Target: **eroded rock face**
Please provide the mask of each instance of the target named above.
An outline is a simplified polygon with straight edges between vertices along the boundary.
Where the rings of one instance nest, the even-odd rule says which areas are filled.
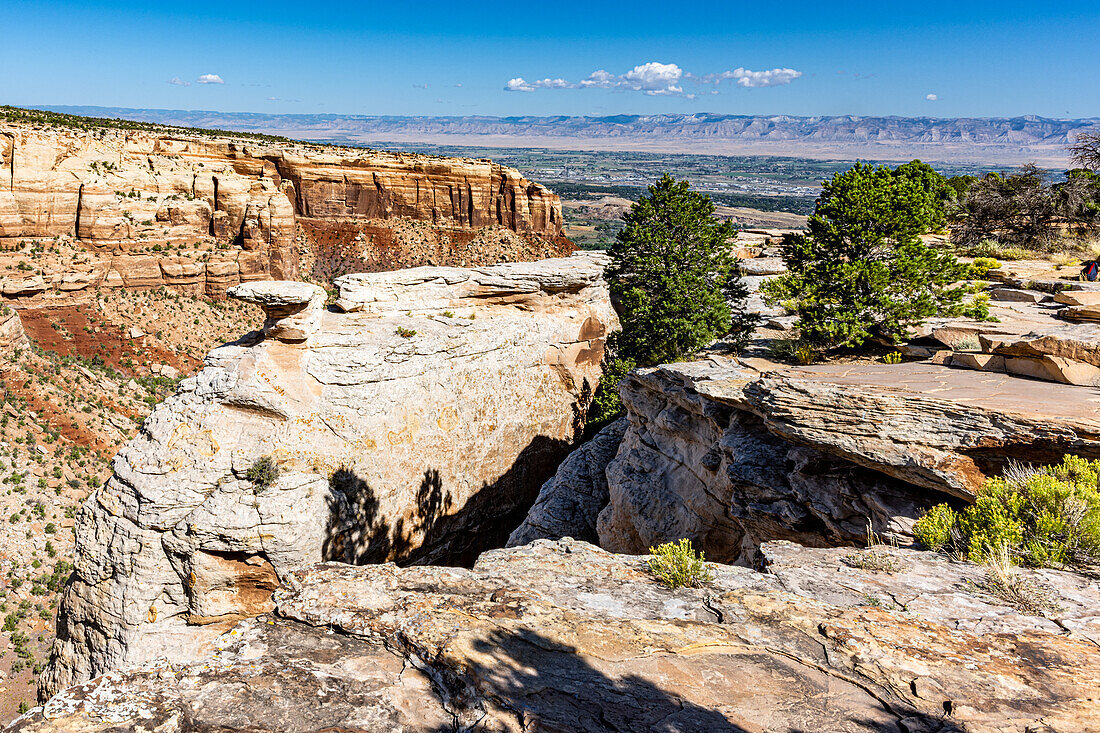
[[[14,732],[159,730],[168,733],[201,730],[300,731],[518,731],[827,731],[891,733],[1003,733],[1092,731],[1100,727],[1100,651],[1095,610],[1100,597],[1095,581],[1069,573],[1022,571],[1061,603],[1052,619],[1024,615],[980,589],[981,569],[928,553],[878,547],[873,550],[808,549],[785,543],[766,543],[761,549],[765,571],[714,565],[715,581],[705,588],[670,590],[654,581],[639,557],[613,555],[584,543],[565,540],[485,553],[473,568],[317,565],[295,571],[295,589],[277,592],[275,615],[244,621],[185,655],[152,661],[140,669],[115,672],[69,689],[9,726]],[[890,571],[869,570],[865,561],[871,552],[892,562]]]
[[[579,254],[571,258],[480,269],[432,268],[355,277],[340,281],[340,302],[349,313],[323,309],[323,291],[311,285],[270,283],[242,286],[234,294],[266,308],[265,330],[211,352],[201,373],[182,382],[178,393],[155,409],[140,433],[115,459],[113,479],[91,496],[77,519],[76,573],[61,608],[55,651],[42,688],[49,693],[189,637],[186,624],[222,622],[264,611],[274,585],[291,582],[293,569],[324,559],[358,563],[390,560],[471,562],[482,548],[500,545],[573,442],[598,379],[605,336],[617,323],[602,276],[603,257]],[[249,479],[249,469],[263,456],[280,466],[279,478],[268,485]]]
[[[69,300],[88,288],[111,287],[141,288],[167,286],[220,297],[228,286],[259,279],[297,277],[299,267],[312,268],[319,259],[322,276],[329,260],[352,260],[356,269],[386,270],[417,265],[488,265],[505,259],[531,260],[570,253],[574,247],[561,236],[563,224],[559,197],[511,169],[483,160],[445,158],[248,139],[129,130],[34,127],[9,123],[0,125],[0,242],[61,238],[83,255],[55,260],[39,252],[33,259],[44,275],[9,272],[0,282],[3,297],[40,305]]]
[[[9,308],[0,305],[0,355],[8,356],[16,349],[27,348],[30,344],[18,313]]]
[[[634,372],[619,387],[630,423],[616,455],[605,467],[610,500],[598,517],[599,545],[616,552],[643,553],[655,545],[687,536],[711,558],[723,562],[752,562],[757,546],[764,540],[787,539],[815,547],[865,542],[869,523],[875,533],[907,544],[913,521],[928,507],[947,498],[939,492],[914,490],[912,485],[813,447],[794,443],[768,429],[769,414],[763,417],[739,406],[729,393],[733,383],[741,396],[757,385],[758,373],[731,362],[703,361]]]
[[[1007,375],[985,375],[928,364],[889,365],[868,363],[781,368],[751,360],[715,358],[634,371],[619,386],[627,412],[625,433],[601,435],[571,455],[544,488],[527,519],[509,541],[513,545],[539,538],[590,537],[593,525],[600,545],[616,552],[641,553],[660,543],[688,538],[710,558],[724,562],[752,563],[761,541],[784,539],[810,546],[860,545],[867,541],[868,531],[904,545],[911,543],[912,522],[934,503],[968,501],[987,478],[999,475],[1009,461],[1053,463],[1067,453],[1100,457],[1100,425],[1094,409],[1098,398],[1094,389],[1021,380]]]
[[[523,545],[537,539],[557,539],[568,537],[593,543],[598,542],[596,520],[601,510],[608,505],[609,497],[606,468],[617,452],[628,426],[627,418],[620,418],[603,429],[569,455],[558,468],[554,476],[544,484],[535,503],[520,526],[511,533],[506,546],[513,547]]]

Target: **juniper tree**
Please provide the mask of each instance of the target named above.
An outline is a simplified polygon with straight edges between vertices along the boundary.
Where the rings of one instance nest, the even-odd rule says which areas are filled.
[[[632,368],[682,360],[722,337],[731,348],[743,347],[755,325],[756,317],[744,311],[747,290],[740,276],[732,246],[737,231],[731,222],[718,220],[712,199],[690,188],[688,181],[677,181],[666,173],[623,215],[624,225],[609,250],[611,261],[605,272],[613,300],[619,311],[622,330],[611,337],[605,377],[596,396],[593,417],[597,422],[611,418],[621,410],[617,392],[618,381]]]

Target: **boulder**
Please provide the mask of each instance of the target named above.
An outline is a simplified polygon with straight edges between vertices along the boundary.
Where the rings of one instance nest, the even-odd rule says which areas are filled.
[[[188,639],[187,625],[251,614],[262,608],[273,582],[288,583],[295,568],[318,560],[470,563],[486,546],[501,546],[582,429],[583,417],[600,375],[605,336],[618,325],[602,275],[601,256],[580,255],[560,260],[456,272],[446,267],[412,282],[405,271],[372,279],[372,287],[393,297],[391,310],[345,313],[323,310],[323,290],[306,284],[250,283],[234,289],[235,295],[266,307],[265,329],[212,351],[201,373],[180,383],[177,394],[157,407],[134,439],[114,459],[114,476],[88,499],[76,523],[76,568],[60,610],[58,638],[42,686],[48,693],[149,654],[151,649],[174,649],[172,638]],[[286,322],[295,318],[302,332],[288,338]],[[360,296],[341,285],[341,299],[348,304]],[[469,286],[440,295],[455,278]],[[275,465],[264,480],[253,467]]]
[[[1100,291],[1090,291],[1064,290],[1054,295],[1054,302],[1072,306],[1100,306]]]
[[[184,654],[161,658],[71,687],[9,725],[9,733],[236,730],[263,731],[599,731],[817,731],[937,733],[1085,732],[1100,728],[1100,656],[1096,585],[1073,573],[1020,571],[1060,607],[1052,619],[1022,613],[986,589],[981,568],[932,554],[890,548],[813,550],[786,543],[768,543],[760,548],[763,571],[710,564],[714,580],[702,588],[669,589],[656,581],[641,558],[611,554],[582,542],[540,540],[526,546],[484,553],[473,569],[317,564],[294,571],[293,587],[274,594],[275,613],[244,621]]]
[[[774,426],[768,410],[750,411],[746,394],[766,377],[732,363],[715,360],[634,371],[619,386],[629,423],[617,455],[606,466],[609,501],[598,516],[599,545],[615,552],[643,553],[657,544],[687,537],[709,557],[721,562],[751,563],[762,540],[787,539],[820,546],[865,543],[869,526],[875,533],[902,543],[910,543],[912,522],[931,505],[946,498],[940,491],[917,490],[907,483],[837,455],[834,445],[790,439]]]
[[[1015,302],[1038,303],[1051,298],[1050,294],[1037,290],[1002,287],[991,289],[989,295],[992,300],[998,301]]]

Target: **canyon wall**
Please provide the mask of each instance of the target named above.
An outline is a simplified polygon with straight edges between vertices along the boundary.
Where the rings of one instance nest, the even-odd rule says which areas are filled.
[[[523,178],[517,171],[485,160],[441,158],[239,137],[105,128],[38,127],[0,121],[0,251],[0,294],[21,303],[50,303],[50,294],[67,300],[84,288],[178,286],[223,295],[226,286],[257,279],[297,277],[300,270],[312,268],[317,258],[349,258],[354,268],[378,270],[429,264],[474,266],[568,254],[573,248],[563,236],[560,200],[546,188]]]
[[[482,549],[501,545],[579,434],[599,377],[606,334],[618,325],[602,275],[606,257],[582,253],[572,257],[471,269],[425,267],[340,278],[338,312],[324,308],[326,293],[316,285],[291,282],[247,282],[230,293],[266,309],[263,329],[211,352],[201,373],[180,383],[179,392],[156,408],[137,436],[114,458],[114,476],[87,500],[76,521],[76,569],[61,606],[52,661],[41,683],[48,694],[122,664],[184,651],[205,627],[271,610],[271,594],[297,567],[327,559],[356,564],[389,561],[471,563]],[[277,469],[266,481],[253,472],[261,459]]]

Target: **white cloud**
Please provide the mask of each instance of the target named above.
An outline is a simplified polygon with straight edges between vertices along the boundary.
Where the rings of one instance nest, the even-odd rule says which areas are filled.
[[[429,84],[425,83],[421,84],[413,84],[412,86],[413,88],[422,89],[427,89],[429,88]]]
[[[191,86],[191,82],[185,81],[180,78],[181,77],[176,76],[166,82],[171,85],[180,86]]]
[[[225,84],[224,80],[217,74],[203,74],[196,79],[196,83],[201,84]]]
[[[619,77],[610,73],[605,70],[597,70],[591,74],[587,79],[581,81],[579,85],[582,88],[589,88],[593,87],[600,88],[612,88]]]
[[[683,92],[682,80],[689,79],[700,84],[718,84],[725,80],[735,80],[738,86],[745,88],[755,88],[785,85],[802,76],[802,72],[788,68],[779,68],[763,71],[754,71],[742,68],[704,75],[697,75],[686,72],[674,63],[650,62],[636,66],[625,74],[617,75],[603,69],[592,72],[588,77],[574,84],[561,78],[527,81],[519,76],[508,81],[505,87],[507,91],[533,92],[538,89],[618,89],[641,92],[653,96],[681,96],[691,99],[696,95]]]
[[[683,91],[679,83],[685,73],[675,64],[666,64],[655,62],[650,62],[635,67],[620,78],[619,86],[636,91],[641,91],[648,95],[681,95]]]
[[[789,68],[778,68],[762,71],[753,71],[740,67],[731,71],[725,71],[693,78],[700,83],[707,84],[718,84],[723,81],[730,80],[735,80],[737,85],[744,88],[759,88],[785,85],[802,76],[802,72]]]
[[[516,77],[508,81],[504,89],[508,91],[533,92],[537,89],[558,89],[573,88],[574,86],[562,78],[552,79],[548,78],[529,82],[520,77]]]
[[[938,99],[938,95],[933,93],[931,93],[926,95],[925,99],[928,101],[937,101]]]
[[[524,92],[531,92],[535,91],[535,87],[529,84],[521,77],[516,77],[508,81],[504,87],[505,91]]]

